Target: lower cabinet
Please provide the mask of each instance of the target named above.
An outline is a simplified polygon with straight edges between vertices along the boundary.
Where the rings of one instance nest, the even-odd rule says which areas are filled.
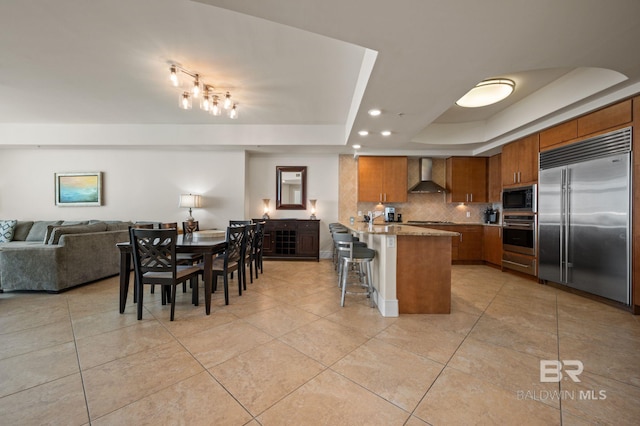
[[[502,228],[499,226],[484,226],[483,245],[483,260],[488,263],[495,265],[500,266],[502,262]]]
[[[460,235],[456,237],[452,237],[452,251],[451,256],[453,262],[464,263],[483,262],[483,225],[421,225],[422,227],[442,230],[454,232],[458,232]]]
[[[263,250],[263,257],[268,258],[310,260],[310,259],[319,261],[319,220],[295,219],[267,219],[265,224]]]

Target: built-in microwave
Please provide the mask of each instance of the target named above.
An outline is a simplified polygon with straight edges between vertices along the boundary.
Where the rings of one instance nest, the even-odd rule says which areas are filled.
[[[502,207],[503,211],[517,211],[536,212],[537,208],[536,196],[537,186],[534,184],[525,187],[507,188],[503,188],[502,199]]]

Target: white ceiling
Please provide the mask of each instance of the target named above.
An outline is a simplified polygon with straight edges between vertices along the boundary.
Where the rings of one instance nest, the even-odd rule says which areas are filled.
[[[260,152],[352,152],[351,143],[361,143],[363,153],[405,153],[409,155],[489,154],[509,140],[633,94],[640,93],[640,56],[638,52],[640,4],[639,0],[535,0],[457,0],[436,2],[421,0],[199,0],[1,0],[0,5],[0,147],[48,143],[47,138],[19,138],[37,126],[43,135],[61,130],[101,133],[101,137],[87,138],[83,146],[122,146],[118,133],[171,127],[171,141],[161,142],[164,147],[244,148]],[[202,75],[203,81],[231,91],[240,108],[239,120],[211,116],[196,108],[188,112],[177,108],[179,90],[168,85],[168,63],[177,63]],[[505,101],[487,108],[465,109],[453,105],[457,99],[482,79],[499,76],[514,79],[517,91]],[[373,107],[382,109],[382,116],[372,119],[366,112]],[[356,133],[362,128],[372,132],[365,138]],[[378,134],[385,128],[393,133],[385,138]],[[125,144],[136,145],[133,136]]]

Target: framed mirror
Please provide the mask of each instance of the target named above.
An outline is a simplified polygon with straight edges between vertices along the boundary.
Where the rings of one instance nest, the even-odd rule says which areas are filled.
[[[281,210],[306,210],[306,166],[276,166],[276,209]]]

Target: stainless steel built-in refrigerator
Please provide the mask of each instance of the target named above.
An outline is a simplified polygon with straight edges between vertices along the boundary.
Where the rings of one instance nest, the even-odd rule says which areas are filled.
[[[538,210],[539,238],[539,278],[561,284],[626,304],[630,304],[630,212],[631,128],[626,128],[571,145],[540,153],[540,162]]]

